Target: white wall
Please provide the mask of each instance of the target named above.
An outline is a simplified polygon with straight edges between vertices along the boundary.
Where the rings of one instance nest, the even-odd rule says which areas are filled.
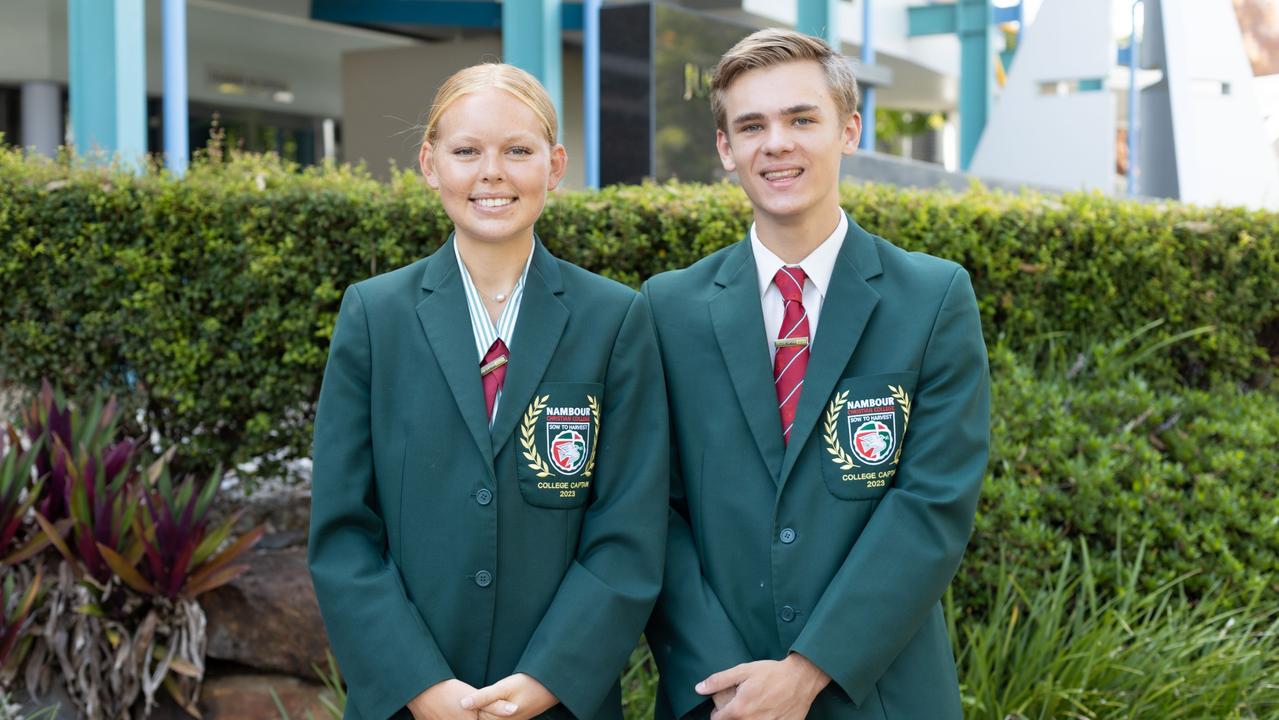
[[[416,168],[421,132],[434,94],[446,78],[457,70],[475,63],[500,59],[502,47],[500,37],[494,36],[447,43],[400,48],[349,52],[343,57],[342,70],[344,160],[354,162],[363,161],[375,176],[387,178],[391,168]],[[583,132],[581,83],[582,63],[580,49],[565,46],[562,51],[563,105],[560,119],[561,137],[570,158],[564,185],[580,188],[584,182]]]

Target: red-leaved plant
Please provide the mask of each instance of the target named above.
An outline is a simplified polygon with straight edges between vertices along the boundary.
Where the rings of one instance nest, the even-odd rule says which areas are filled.
[[[239,518],[239,513],[233,514],[211,529],[209,511],[218,486],[219,471],[198,487],[192,477],[187,477],[175,487],[170,477],[165,456],[147,471],[152,487],[142,493],[144,510],[136,528],[146,562],[137,567],[140,558],[124,556],[104,544],[98,548],[113,572],[132,588],[142,593],[173,598],[191,598],[225,584],[249,568],[246,564],[232,564],[259,541],[266,529],[261,526],[241,536],[234,542],[218,552]]]
[[[45,518],[55,524],[69,515],[70,478],[67,469],[69,448],[75,448],[78,444],[72,432],[72,412],[64,400],[53,389],[46,379],[42,384],[41,392],[23,412],[23,424],[31,441],[40,443],[40,449],[35,452],[37,475],[46,480],[35,509]],[[57,438],[58,442],[53,442],[50,438]]]
[[[139,444],[131,438],[116,440],[119,421],[119,409],[115,398],[96,399],[87,415],[80,415],[70,410],[46,383],[37,402],[27,411],[27,417],[28,427],[28,434],[44,440],[47,452],[37,463],[37,468],[48,467],[49,474],[45,487],[57,487],[56,491],[46,493],[43,505],[56,510],[65,501],[75,554],[69,552],[64,541],[65,528],[39,510],[35,516],[49,538],[72,564],[78,576],[85,572],[100,585],[110,580],[111,570],[98,549],[103,546],[124,553],[137,504],[135,493]]]

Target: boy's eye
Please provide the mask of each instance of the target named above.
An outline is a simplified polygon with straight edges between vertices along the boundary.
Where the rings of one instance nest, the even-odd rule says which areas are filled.
[[[806,117],[800,117],[795,119],[794,123],[798,125],[804,125],[813,124],[813,119]]]
[[[742,126],[739,130],[741,132],[754,132],[758,131],[762,129],[762,125],[755,123]]]

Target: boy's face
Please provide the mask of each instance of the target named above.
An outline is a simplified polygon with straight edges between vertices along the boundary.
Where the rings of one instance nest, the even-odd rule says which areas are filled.
[[[726,130],[717,131],[717,147],[725,171],[737,173],[758,217],[785,226],[825,217],[838,207],[839,170],[842,156],[852,154],[857,147],[861,126],[860,116],[854,112],[846,121],[841,119],[820,63],[806,60],[789,62],[743,73],[725,90]]]

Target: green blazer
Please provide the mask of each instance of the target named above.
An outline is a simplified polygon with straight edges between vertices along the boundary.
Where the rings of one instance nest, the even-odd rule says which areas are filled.
[[[710,707],[692,686],[711,673],[751,660],[784,658],[791,650],[808,657],[833,679],[812,705],[810,718],[939,719],[962,717],[956,673],[939,600],[955,572],[970,534],[989,443],[989,377],[977,306],[967,273],[954,263],[899,249],[850,222],[821,312],[789,445],[783,443],[752,249],[748,238],[685,269],[653,277],[641,291],[649,298],[662,356],[673,428],[671,514],[664,588],[646,633],[661,672],[658,717],[704,716]]]
[[[648,304],[635,291],[552,257],[536,240],[501,398],[490,430],[463,286],[451,240],[436,253],[404,268],[355,284],[346,291],[333,335],[315,422],[312,510],[308,559],[326,630],[350,691],[345,717],[372,720],[410,717],[404,704],[434,683],[456,677],[479,688],[518,671],[536,678],[562,701],[547,717],[621,718],[619,678],[656,599],[662,576],[667,512],[668,432],[662,380]]]

